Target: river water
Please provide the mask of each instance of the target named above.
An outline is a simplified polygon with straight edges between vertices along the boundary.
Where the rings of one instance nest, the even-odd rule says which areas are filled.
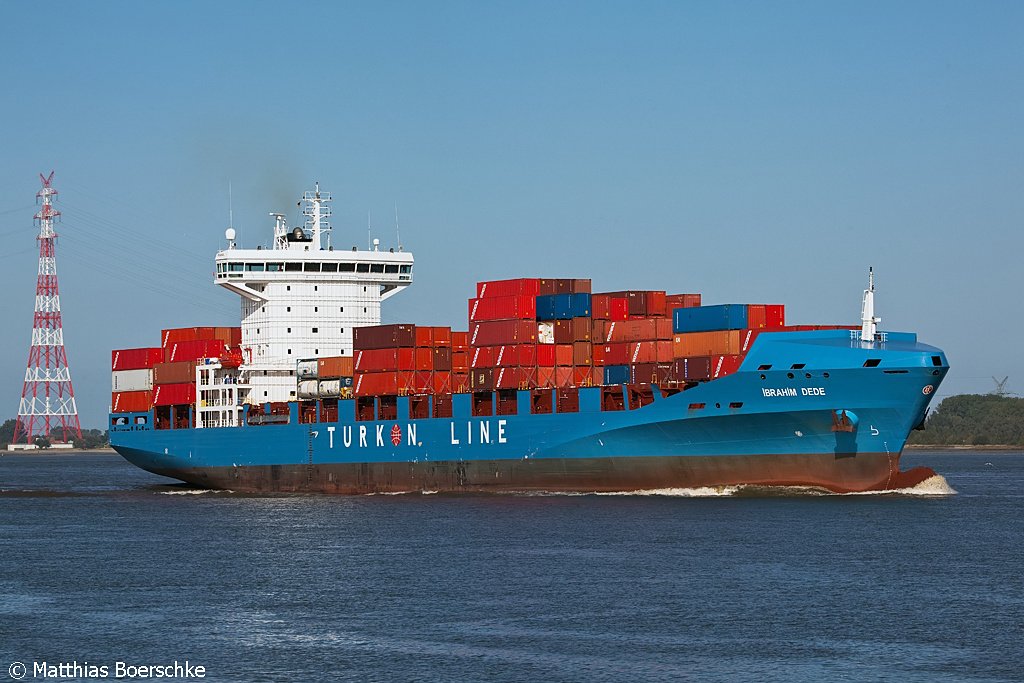
[[[0,458],[0,681],[14,662],[24,663],[30,681],[40,662],[108,667],[181,664],[204,666],[206,680],[227,681],[863,681],[1010,681],[1024,678],[1024,453],[914,451],[904,456],[904,466],[931,465],[946,479],[901,495],[776,495],[747,491],[674,491],[674,495],[260,496],[196,491],[144,472],[111,455],[7,456]]]

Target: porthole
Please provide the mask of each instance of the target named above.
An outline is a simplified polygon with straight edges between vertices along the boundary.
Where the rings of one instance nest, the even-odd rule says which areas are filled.
[[[824,372],[822,376],[825,378],[829,378],[830,376],[828,372]]]
[[[716,402],[715,406],[716,408],[720,408],[721,406],[721,404],[717,402]]]
[[[805,377],[809,379],[812,377],[811,373],[805,373]]]
[[[790,372],[786,374],[789,379],[793,379],[794,378],[794,374],[792,372]]]
[[[765,374],[761,374],[760,377],[761,380],[766,380],[766,376]]]

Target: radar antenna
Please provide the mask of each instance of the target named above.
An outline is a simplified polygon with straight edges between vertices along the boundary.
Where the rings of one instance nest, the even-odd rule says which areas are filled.
[[[881,318],[875,317],[874,312],[874,295],[873,268],[869,266],[869,281],[868,288],[864,290],[862,302],[862,322],[861,341],[875,341],[877,330],[877,323],[881,322]]]

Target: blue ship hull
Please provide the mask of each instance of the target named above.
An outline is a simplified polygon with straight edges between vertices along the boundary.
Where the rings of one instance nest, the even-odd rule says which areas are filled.
[[[530,414],[530,391],[518,392],[516,415],[471,416],[470,395],[454,395],[452,418],[409,419],[409,399],[399,397],[396,421],[356,421],[354,400],[339,401],[339,418],[335,422],[300,423],[294,403],[287,423],[220,428],[153,430],[152,413],[112,414],[111,444],[123,457],[141,468],[200,486],[245,491],[309,491],[351,493],[415,491],[616,491],[743,484],[813,486],[841,492],[909,487],[933,474],[929,469],[899,472],[899,457],[910,431],[922,423],[930,401],[949,368],[942,350],[919,343],[912,333],[888,333],[884,342],[861,343],[844,330],[761,333],[736,373],[666,396],[656,389],[653,403],[634,410],[601,411],[601,388],[580,388],[578,413]]]

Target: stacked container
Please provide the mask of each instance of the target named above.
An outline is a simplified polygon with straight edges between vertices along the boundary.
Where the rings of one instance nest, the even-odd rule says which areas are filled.
[[[392,396],[412,394],[442,394],[451,392],[453,360],[452,343],[453,334],[449,327],[435,327],[400,324],[355,328],[353,369],[354,383],[353,387],[355,396]]]

